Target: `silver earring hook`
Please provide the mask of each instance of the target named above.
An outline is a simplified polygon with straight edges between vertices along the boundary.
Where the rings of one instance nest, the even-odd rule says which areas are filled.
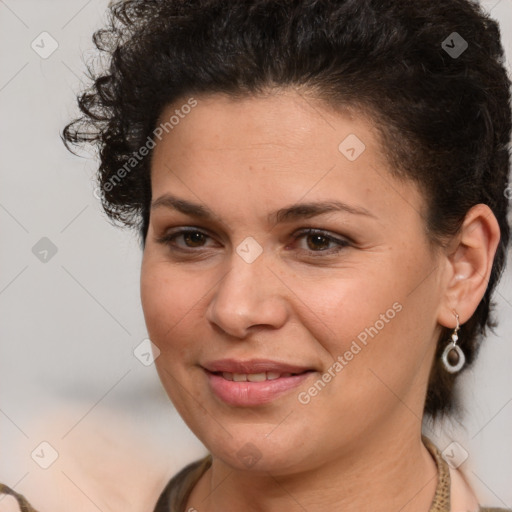
[[[457,324],[451,337],[453,341],[454,345],[455,345],[458,339],[458,335],[457,334],[460,328],[459,320],[459,316],[454,310],[453,313],[456,318],[456,320]]]

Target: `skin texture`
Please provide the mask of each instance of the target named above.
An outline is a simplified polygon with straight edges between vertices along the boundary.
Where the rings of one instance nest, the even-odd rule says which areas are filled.
[[[149,335],[161,352],[155,363],[164,387],[186,423],[213,455],[213,465],[194,489],[188,504],[199,511],[244,510],[258,511],[291,510],[376,510],[428,511],[436,486],[436,468],[421,441],[421,420],[428,378],[440,325],[455,327],[454,309],[463,325],[483,298],[499,236],[497,221],[488,206],[478,205],[469,212],[461,232],[447,248],[431,251],[425,233],[423,196],[413,183],[392,179],[372,120],[354,112],[337,112],[292,90],[282,90],[256,97],[235,100],[221,95],[195,97],[199,104],[156,145],[151,173],[153,203],[167,193],[207,207],[215,213],[212,220],[202,220],[161,205],[152,209],[141,274],[141,298]],[[226,405],[211,391],[202,363],[223,358],[247,360],[259,357],[313,368],[305,383],[269,403],[252,407]],[[367,343],[306,405],[297,400],[348,350],[361,332],[374,325],[395,303],[402,307]],[[276,224],[268,221],[269,213],[296,203],[337,200],[369,211],[372,216],[335,212]],[[339,252],[321,256],[337,245],[311,236],[293,237],[305,228],[316,228],[350,243]],[[350,133],[357,135],[367,148],[352,162],[337,148]],[[249,264],[235,250],[248,237],[253,237],[264,251]],[[177,228],[194,226],[204,234],[163,243],[156,241]],[[250,467],[237,453],[250,442],[259,460]],[[161,113],[166,120],[181,103],[177,102]]]

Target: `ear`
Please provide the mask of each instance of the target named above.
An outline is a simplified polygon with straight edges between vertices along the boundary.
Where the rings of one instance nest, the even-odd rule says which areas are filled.
[[[445,327],[456,327],[456,321],[453,311],[457,312],[461,326],[470,318],[478,306],[486,291],[496,251],[500,238],[500,229],[496,218],[489,206],[482,204],[477,204],[469,210],[461,227],[460,231],[446,250],[446,270],[443,281],[445,287],[438,313],[438,322]]]

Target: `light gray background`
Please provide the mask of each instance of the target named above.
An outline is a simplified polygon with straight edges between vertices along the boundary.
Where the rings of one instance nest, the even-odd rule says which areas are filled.
[[[95,160],[75,157],[67,152],[57,134],[76,112],[75,97],[84,82],[84,61],[93,51],[91,33],[102,25],[107,4],[106,0],[0,0],[0,136],[1,152],[0,224],[1,228],[0,263],[1,352],[0,359],[0,480],[26,494],[43,510],[67,510],[61,496],[73,496],[75,510],[118,510],[130,501],[123,510],[143,510],[168,477],[205,451],[179,418],[161,388],[154,366],[144,366],[132,353],[147,335],[139,299],[139,272],[141,252],[134,234],[109,225],[92,190]],[[435,437],[427,431],[442,450],[454,440],[470,455],[461,467],[483,502],[512,509],[512,277],[508,269],[497,292],[500,325],[496,335],[488,337],[476,367],[462,379],[467,413],[462,423],[437,425]],[[508,56],[512,56],[512,0],[491,0],[483,4],[500,23]],[[46,30],[58,43],[58,48],[47,60],[40,57],[30,46]],[[45,264],[34,255],[31,248],[44,236],[57,246],[57,253]],[[47,470],[38,464],[52,456],[42,443],[48,442],[60,455]],[[114,486],[119,497],[106,497],[103,486]],[[136,496],[146,484],[150,490],[138,502]],[[116,475],[123,469],[128,474],[122,482]]]

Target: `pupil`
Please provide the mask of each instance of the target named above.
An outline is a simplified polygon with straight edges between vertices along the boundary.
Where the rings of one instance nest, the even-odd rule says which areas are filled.
[[[324,248],[329,242],[324,236],[320,235],[310,235],[310,240],[314,239],[315,240],[317,241],[312,244],[307,244],[313,249]],[[319,241],[320,241],[320,246],[315,243]],[[324,242],[324,244],[321,243],[322,239]]]
[[[203,235],[200,233],[195,232],[197,233],[188,233],[184,235],[185,240],[188,246],[188,242],[191,241],[192,245],[196,243],[200,243],[204,240],[202,240]]]

